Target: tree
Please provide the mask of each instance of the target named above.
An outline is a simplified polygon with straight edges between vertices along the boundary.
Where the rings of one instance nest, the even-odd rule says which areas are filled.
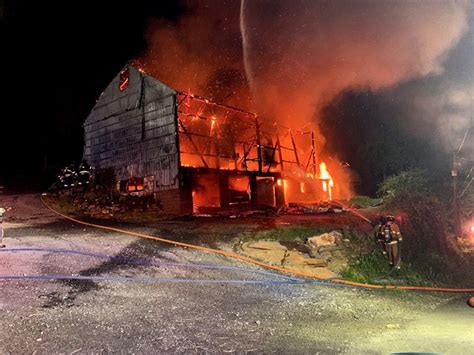
[[[323,153],[327,155],[334,155],[343,161],[349,162],[352,168],[359,174],[361,183],[358,187],[359,193],[374,195],[378,186],[387,177],[411,169],[420,167],[429,171],[433,174],[438,174],[444,165],[449,168],[449,161],[439,147],[433,145],[431,138],[413,134],[405,120],[398,104],[392,103],[381,95],[376,94],[368,90],[347,90],[341,93],[325,106],[318,114],[321,133],[327,140]]]

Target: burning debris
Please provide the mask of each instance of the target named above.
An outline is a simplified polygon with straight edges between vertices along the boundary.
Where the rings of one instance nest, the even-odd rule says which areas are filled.
[[[294,203],[289,203],[288,206],[285,206],[279,209],[278,213],[283,214],[292,214],[296,215],[303,214],[310,214],[333,213],[340,213],[346,210],[338,204],[333,203],[330,201],[324,201],[317,203],[312,204]]]
[[[327,169],[326,165],[323,161],[320,165],[320,173],[319,178],[322,180],[323,190],[328,193],[329,200],[332,200],[332,190],[334,186],[334,182],[332,178]]]

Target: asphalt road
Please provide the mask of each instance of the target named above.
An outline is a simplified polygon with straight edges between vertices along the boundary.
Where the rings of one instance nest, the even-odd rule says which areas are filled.
[[[47,210],[41,203],[38,195],[0,195],[0,206],[8,205],[14,208],[7,216],[5,224],[7,249],[0,250],[0,354],[49,354],[132,353],[141,354],[164,353],[232,353],[383,354],[393,352],[440,352],[450,354],[471,354],[474,347],[474,310],[465,305],[467,295],[462,295],[385,291],[373,291],[313,284],[276,284],[271,282],[284,280],[281,276],[255,273],[263,269],[216,255],[162,244],[117,233],[106,232],[84,227],[59,218]],[[5,280],[5,276],[36,277],[42,275],[55,275],[108,278],[105,280],[37,280],[25,279]],[[129,229],[150,233],[159,233],[155,226],[128,225]],[[246,270],[195,268],[196,263],[241,268]],[[167,226],[168,230],[180,225],[180,231],[196,227],[190,222],[182,221]],[[104,254],[117,257],[113,260],[72,252]],[[231,248],[232,232],[227,240],[217,245],[222,248]],[[46,251],[12,251],[18,248],[50,249]],[[193,242],[205,244],[207,239],[204,235]],[[130,258],[139,259],[144,263],[130,263]],[[51,249],[64,249],[61,253]],[[247,283],[234,283],[236,279]]]

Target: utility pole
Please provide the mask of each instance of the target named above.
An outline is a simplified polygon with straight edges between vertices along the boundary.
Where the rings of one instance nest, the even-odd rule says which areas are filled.
[[[259,174],[261,174],[263,169],[263,161],[261,144],[260,135],[260,126],[259,121],[257,116],[255,116],[256,134],[257,155],[258,165],[258,170]]]
[[[311,131],[311,143],[312,149],[311,151],[312,155],[313,173],[313,178],[316,178],[317,169],[316,164],[316,151],[315,140],[314,131]]]
[[[462,233],[461,224],[460,212],[459,207],[459,202],[457,190],[457,183],[458,169],[457,154],[458,153],[454,152],[453,157],[453,162],[451,174],[453,178],[453,208],[454,228],[455,236],[460,237]]]

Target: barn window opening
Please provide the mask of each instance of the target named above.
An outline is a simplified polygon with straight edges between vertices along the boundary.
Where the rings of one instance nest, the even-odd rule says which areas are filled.
[[[128,87],[129,83],[129,70],[127,67],[120,72],[119,81],[119,87],[120,91],[123,91]]]
[[[120,181],[120,191],[123,192],[130,192],[143,191],[144,189],[144,178],[131,178],[129,179]]]

